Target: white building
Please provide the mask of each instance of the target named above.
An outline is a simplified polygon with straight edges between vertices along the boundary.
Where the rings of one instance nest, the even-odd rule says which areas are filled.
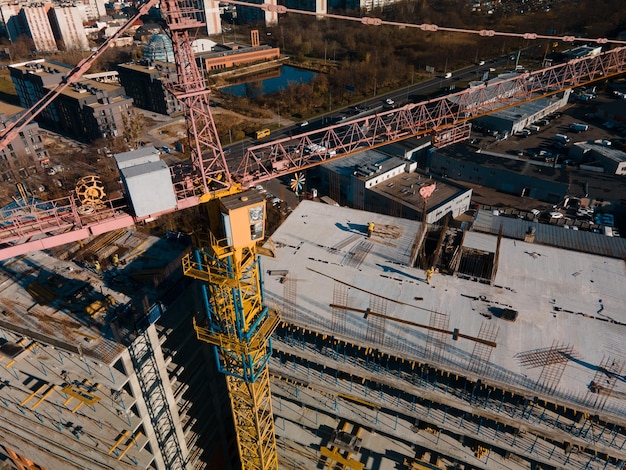
[[[97,20],[102,17],[106,15],[105,3],[108,3],[104,0],[82,0],[82,5],[81,5],[84,9],[85,15],[87,20]]]
[[[50,13],[51,24],[56,36],[62,43],[65,50],[77,49],[84,50],[89,49],[89,44],[87,39],[85,30],[82,23],[80,12],[78,7],[53,7]]]
[[[51,7],[49,4],[44,6],[24,6],[19,14],[27,34],[32,38],[37,52],[48,51],[58,51],[57,46],[53,31],[48,18],[48,12]]]
[[[222,33],[220,10],[219,5],[219,1],[213,0],[204,0],[204,11],[206,20],[206,24],[207,34],[211,35],[220,34]]]
[[[570,149],[569,156],[587,167],[599,167],[603,168],[605,173],[619,175],[626,175],[626,153],[619,149],[606,144],[606,141],[599,141],[597,142],[583,142],[575,143]]]
[[[19,14],[22,7],[18,4],[2,4],[0,7],[0,14],[2,23],[2,27],[5,33],[11,41],[15,41],[22,33],[19,20]]]
[[[453,217],[458,217],[470,208],[472,189],[441,179],[433,179],[416,171],[417,163],[403,158],[396,157],[378,150],[367,150],[357,154],[323,164],[320,170],[328,182],[330,197],[340,202],[346,202],[353,207],[420,220],[424,220],[428,223],[435,223],[449,214]],[[420,189],[433,185],[434,189],[426,202],[420,193]],[[391,146],[382,148],[389,150]]]

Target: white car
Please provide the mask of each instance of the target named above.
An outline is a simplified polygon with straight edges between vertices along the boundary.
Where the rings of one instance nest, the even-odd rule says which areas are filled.
[[[394,100],[390,99],[392,98],[387,98],[385,101],[387,105],[391,105],[390,106],[395,104]]]
[[[550,212],[550,215],[551,219],[559,219],[564,217],[564,216],[561,212],[555,211],[554,212]]]

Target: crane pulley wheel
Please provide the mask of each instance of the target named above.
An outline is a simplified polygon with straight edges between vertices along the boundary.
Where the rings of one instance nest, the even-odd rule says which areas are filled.
[[[104,185],[99,176],[93,175],[88,175],[83,177],[78,181],[75,189],[77,197],[82,207],[83,206],[97,206],[103,203],[106,196]]]

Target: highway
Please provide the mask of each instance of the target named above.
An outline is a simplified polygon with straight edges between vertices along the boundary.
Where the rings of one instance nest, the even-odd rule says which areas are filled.
[[[484,74],[492,68],[501,69],[511,63],[509,55],[488,61],[482,65],[475,64],[452,72],[452,77],[447,79],[442,75],[433,76],[431,79],[370,98],[358,103],[323,114],[308,120],[308,124],[304,126],[298,124],[273,131],[271,135],[263,139],[246,138],[225,148],[229,164],[240,159],[247,147],[324,128],[348,118],[352,119],[364,117],[390,108],[386,103],[387,98],[393,100],[395,107],[400,107],[410,102],[424,101],[426,96],[441,92],[454,91],[454,85],[458,82],[466,82],[474,80],[480,80]]]

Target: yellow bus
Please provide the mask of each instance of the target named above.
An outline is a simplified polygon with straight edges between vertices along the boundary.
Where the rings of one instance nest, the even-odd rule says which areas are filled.
[[[256,133],[256,139],[260,139],[266,137],[270,135],[270,129],[268,128],[263,128],[265,129],[257,130]]]

